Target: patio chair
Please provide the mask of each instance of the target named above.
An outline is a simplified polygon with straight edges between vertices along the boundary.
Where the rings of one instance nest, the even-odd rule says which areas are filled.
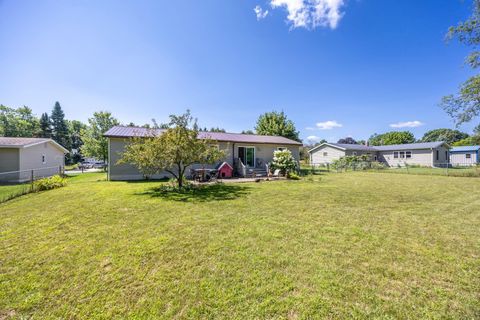
[[[280,177],[281,173],[281,170],[280,169],[276,169],[272,175],[272,177],[276,178]]]

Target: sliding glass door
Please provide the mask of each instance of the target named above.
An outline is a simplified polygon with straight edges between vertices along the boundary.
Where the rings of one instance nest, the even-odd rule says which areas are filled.
[[[248,167],[255,167],[255,148],[253,147],[238,147],[238,151],[239,155],[238,155],[243,164]]]

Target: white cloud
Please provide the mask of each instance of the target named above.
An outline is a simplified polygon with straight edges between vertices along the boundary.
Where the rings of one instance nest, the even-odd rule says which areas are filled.
[[[269,11],[267,10],[262,10],[264,9],[260,6],[258,5],[253,9],[256,15],[257,20],[259,20],[263,19],[268,15]]]
[[[323,139],[319,137],[314,135],[310,135],[312,136],[308,136],[306,139],[307,141],[311,143],[314,142],[318,142]]]
[[[330,120],[328,121],[322,122],[318,122],[316,125],[317,128],[321,130],[330,130],[336,128],[342,127],[343,125],[334,120]]]
[[[273,9],[283,7],[288,11],[287,20],[292,26],[292,28],[296,28],[301,27],[309,29],[314,29],[317,27],[328,27],[332,29],[336,28],[340,20],[343,16],[343,12],[341,12],[341,8],[344,4],[344,0],[269,0]]]
[[[390,124],[390,127],[395,128],[405,128],[407,127],[412,128],[419,127],[424,125],[425,124],[417,120],[414,121],[400,122],[392,124]]]

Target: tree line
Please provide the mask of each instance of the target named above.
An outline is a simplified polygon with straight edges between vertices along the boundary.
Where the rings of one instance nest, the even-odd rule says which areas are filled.
[[[104,111],[95,112],[91,118],[89,118],[87,124],[77,120],[67,120],[59,102],[55,102],[50,114],[44,113],[39,117],[35,116],[30,108],[26,106],[15,108],[0,105],[0,136],[13,137],[27,137],[50,138],[52,139],[70,151],[66,156],[66,163],[70,164],[79,162],[84,157],[92,157],[103,160],[108,158],[107,140],[103,137],[103,133],[112,127],[119,124],[118,120],[114,118],[110,112]]]

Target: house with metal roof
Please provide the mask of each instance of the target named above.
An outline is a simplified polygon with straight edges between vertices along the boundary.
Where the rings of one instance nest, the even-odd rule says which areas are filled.
[[[0,182],[15,182],[31,180],[32,172],[35,177],[45,177],[57,174],[64,166],[65,155],[69,151],[53,140],[44,138],[1,137],[0,138]]]
[[[225,151],[226,156],[219,163],[227,162],[234,170],[235,176],[246,176],[251,174],[260,175],[267,175],[267,164],[273,160],[274,151],[287,149],[291,151],[294,158],[299,162],[299,151],[302,143],[284,137],[276,136],[231,133],[215,132],[199,132],[198,139],[210,139],[217,145],[219,149]],[[144,137],[163,134],[164,130],[160,129],[149,129],[140,127],[114,126],[103,135],[108,138],[108,176],[109,180],[136,180],[143,179],[143,175],[138,170],[135,166],[128,164],[117,164],[125,147],[132,137]],[[151,178],[157,179],[170,176],[167,173],[161,173]],[[202,163],[193,167],[205,167]]]
[[[393,145],[377,146],[371,146],[352,144],[324,143],[317,146],[309,150],[310,158],[310,163],[315,165],[320,164],[329,164],[336,160],[346,156],[358,156],[365,155],[369,156],[371,160],[381,162],[391,167],[395,167],[409,165],[414,165],[436,167],[440,167],[447,166],[449,161],[449,146],[444,142],[433,142]]]
[[[472,146],[464,146],[452,147],[450,150],[450,162],[452,166],[471,166],[480,164],[480,156],[479,158],[480,150],[480,146],[476,145]]]

